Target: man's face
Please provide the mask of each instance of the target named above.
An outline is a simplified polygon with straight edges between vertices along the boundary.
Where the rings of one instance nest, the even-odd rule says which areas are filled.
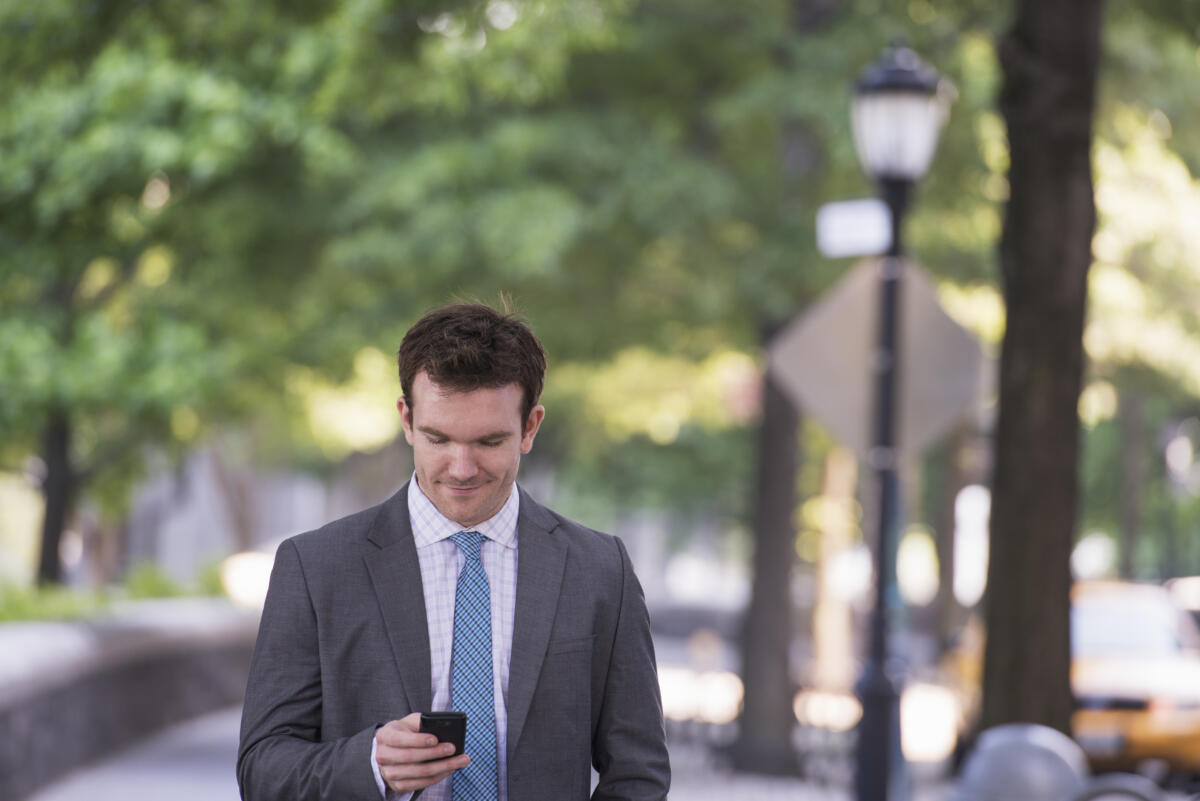
[[[415,469],[420,488],[444,516],[468,528],[492,517],[506,503],[517,474],[521,455],[529,452],[545,411],[543,406],[536,406],[522,426],[523,391],[516,382],[497,388],[486,388],[465,392],[442,389],[422,370],[413,380],[411,407],[401,398],[398,404],[406,439],[413,448]]]

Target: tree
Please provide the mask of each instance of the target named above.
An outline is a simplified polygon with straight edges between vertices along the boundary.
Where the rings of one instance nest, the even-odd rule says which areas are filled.
[[[1100,53],[1101,4],[1040,0],[1018,0],[1013,25],[999,46],[1005,80],[1000,100],[1010,144],[1009,195],[999,252],[1007,315],[1001,360],[991,523],[991,543],[985,613],[988,636],[985,655],[982,727],[1017,721],[1037,722],[1068,732],[1073,704],[1069,681],[1069,562],[1075,529],[1079,428],[1077,412],[1084,362],[1082,338],[1095,218],[1091,166],[1092,129]]]
[[[43,583],[62,579],[58,544],[82,490],[92,485],[117,499],[146,442],[185,444],[196,437],[204,420],[235,410],[246,399],[238,392],[279,373],[270,361],[288,330],[287,301],[305,270],[305,254],[317,230],[304,199],[339,166],[340,138],[307,113],[304,64],[276,73],[275,63],[300,62],[305,43],[295,32],[313,8],[306,4],[246,9],[237,4],[139,3],[94,4],[81,10],[71,3],[16,3],[0,11],[0,27],[26,34],[0,57],[0,82],[8,99],[0,115],[0,378],[0,456],[13,461],[32,451],[41,457],[45,511],[37,577]],[[277,298],[273,308],[258,302],[263,295]]]

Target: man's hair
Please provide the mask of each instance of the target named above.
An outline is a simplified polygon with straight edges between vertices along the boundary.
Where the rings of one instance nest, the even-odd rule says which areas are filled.
[[[423,369],[434,383],[456,391],[467,392],[482,388],[497,388],[516,382],[523,390],[522,428],[524,426],[542,391],[546,366],[545,354],[539,341],[524,321],[512,314],[503,314],[483,304],[457,303],[430,311],[408,330],[401,343],[398,354],[399,375],[404,398],[409,407],[413,407],[413,381]]]

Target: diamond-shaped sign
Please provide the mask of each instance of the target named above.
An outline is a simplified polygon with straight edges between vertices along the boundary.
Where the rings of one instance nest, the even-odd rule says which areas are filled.
[[[871,364],[876,349],[880,266],[882,260],[865,260],[777,335],[767,350],[769,363],[785,392],[798,405],[823,423],[838,440],[866,459],[871,448],[874,397]],[[908,261],[903,270],[899,324],[900,359],[898,372],[897,447],[905,456],[914,456],[942,436],[978,404],[992,367],[974,337],[942,311],[932,280],[916,265]]]

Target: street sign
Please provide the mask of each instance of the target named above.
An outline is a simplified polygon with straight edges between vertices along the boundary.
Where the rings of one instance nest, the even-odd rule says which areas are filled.
[[[860,263],[829,292],[785,327],[768,347],[768,361],[783,390],[800,407],[824,424],[839,441],[866,460],[871,450],[874,392],[871,361],[875,353],[879,282],[878,271],[884,262],[873,258]],[[915,263],[907,262],[903,271],[899,326],[900,348],[896,445],[903,457],[916,456],[977,407],[993,368],[974,337],[942,311],[932,280]]]
[[[890,210],[882,200],[873,198],[829,203],[819,208],[816,217],[817,245],[822,254],[829,258],[872,255],[886,252],[891,245],[892,229]]]

